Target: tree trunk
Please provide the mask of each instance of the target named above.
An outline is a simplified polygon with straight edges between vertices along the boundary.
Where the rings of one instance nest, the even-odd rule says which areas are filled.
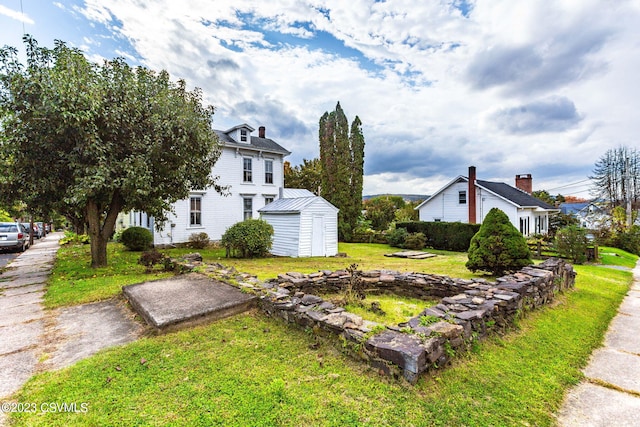
[[[104,239],[101,233],[96,236],[90,234],[91,258],[91,267],[94,268],[104,267],[107,266],[107,244],[108,240]]]
[[[86,208],[86,217],[88,224],[88,233],[90,237],[91,253],[91,268],[107,267],[107,244],[115,228],[116,219],[123,205],[123,201],[119,193],[115,193],[112,198],[105,216],[105,209],[93,200],[88,200]]]

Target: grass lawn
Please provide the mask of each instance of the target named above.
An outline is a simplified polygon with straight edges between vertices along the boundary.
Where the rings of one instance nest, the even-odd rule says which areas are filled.
[[[441,300],[435,298],[431,301],[395,295],[382,294],[380,295],[367,295],[365,299],[359,304],[356,303],[343,305],[345,309],[350,312],[358,315],[367,320],[387,325],[396,325],[399,323],[406,322],[411,318],[417,315],[426,308],[438,304]],[[324,300],[329,301],[340,300],[342,295],[336,294],[328,295],[321,295]],[[373,302],[377,302],[384,314],[372,311],[370,308]]]
[[[634,268],[636,264],[638,257],[618,248],[607,247],[601,246],[603,247],[599,247],[599,253],[601,264],[606,265],[610,265],[621,266],[630,268]]]
[[[34,377],[13,397],[20,402],[47,402],[88,403],[87,413],[30,413],[12,414],[12,422],[17,426],[154,425],[297,426],[301,425],[442,426],[552,426],[566,390],[583,378],[580,369],[585,366],[592,351],[601,344],[606,329],[630,285],[632,273],[596,266],[577,266],[578,275],[576,289],[559,296],[555,304],[530,313],[518,322],[518,329],[479,343],[468,353],[459,356],[452,366],[429,377],[423,376],[415,387],[386,378],[364,365],[343,355],[335,343],[322,341],[316,350],[314,333],[266,317],[255,311],[189,330],[140,340],[125,346],[105,351],[64,370],[42,373]]]
[[[128,251],[120,243],[110,243],[107,248],[108,252],[108,267],[94,269],[90,267],[90,245],[63,245],[58,252],[54,268],[48,282],[47,291],[44,298],[45,306],[49,308],[86,303],[106,299],[121,293],[122,286],[171,276],[172,274],[163,272],[145,273],[145,267],[137,263],[141,253]]]
[[[306,273],[316,272],[320,270],[336,270],[345,269],[355,262],[360,270],[384,269],[406,271],[426,272],[464,278],[481,277],[470,272],[464,265],[467,260],[467,253],[435,250],[429,249],[428,252],[438,254],[437,257],[420,260],[411,260],[383,256],[400,250],[385,244],[345,243],[339,243],[339,251],[347,254],[347,258],[339,257],[319,257],[301,258],[273,257],[254,259],[243,259],[225,258],[225,249],[197,250],[203,257],[205,262],[218,262],[228,266],[233,266],[239,271],[250,273],[263,280],[276,277],[280,273],[291,271]],[[194,251],[189,249],[172,249],[167,252],[173,256]]]
[[[316,272],[320,270],[335,270],[344,269],[355,262],[361,270],[374,269],[425,272],[463,278],[482,277],[472,273],[464,267],[467,257],[465,253],[429,250],[439,256],[423,260],[413,260],[385,257],[383,254],[398,251],[385,244],[352,244],[340,243],[340,251],[347,253],[348,258],[336,257],[292,258],[272,257],[257,259],[237,259],[224,257],[224,249],[212,249],[198,250],[205,262],[216,262],[235,267],[239,271],[253,274],[264,280],[288,271],[307,273]],[[119,243],[108,243],[108,267],[97,269],[90,268],[90,256],[89,245],[63,246],[59,249],[57,260],[45,296],[45,305],[50,308],[91,302],[109,298],[120,293],[122,286],[167,277],[172,274],[156,271],[150,274],[145,273],[145,268],[137,263],[141,253],[128,251]],[[174,257],[195,251],[191,249],[170,249],[161,251]]]

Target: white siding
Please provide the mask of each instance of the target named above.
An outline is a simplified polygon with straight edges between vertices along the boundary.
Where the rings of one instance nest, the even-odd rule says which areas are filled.
[[[445,190],[429,199],[419,210],[419,219],[422,221],[434,221],[438,220],[446,222],[468,222],[468,194],[466,194],[468,187],[467,182],[459,182],[452,185]],[[466,197],[466,203],[463,204],[459,203],[459,192],[464,190]]]
[[[300,226],[300,214],[295,213],[291,214],[263,214],[263,219],[274,227],[274,235],[271,253],[275,255],[295,257],[299,256]]]
[[[311,256],[312,252],[312,237],[313,215],[324,216],[325,236],[325,250],[324,256],[332,256],[336,255],[338,251],[337,246],[337,212],[330,206],[318,198],[318,200],[305,208],[301,214],[300,225],[300,245],[299,256]]]
[[[202,196],[202,226],[196,227],[190,227],[189,199],[177,201],[174,205],[175,214],[170,214],[162,230],[154,233],[154,243],[163,245],[186,242],[192,233],[206,232],[211,240],[219,240],[226,230],[234,224],[243,220],[243,197],[251,197],[253,201],[253,218],[259,218],[258,210],[265,205],[265,196],[277,197],[280,187],[284,186],[283,167],[283,156],[272,154],[259,155],[257,151],[224,147],[212,171],[212,176],[219,176],[218,185],[228,186],[229,195],[223,197],[212,189],[192,194]],[[243,157],[250,157],[252,161],[252,183],[243,183]],[[264,162],[265,158],[273,161],[273,184],[265,184],[265,175]]]
[[[518,210],[516,206],[493,194],[480,190],[478,194],[476,202],[478,223],[482,223],[490,210],[495,207],[503,211],[508,216],[510,221],[515,227],[519,229],[519,225]]]
[[[297,257],[308,257],[312,255],[313,216],[322,216],[324,224],[324,256],[335,256],[338,252],[337,210],[322,198],[318,197],[314,202],[305,206],[299,213],[266,212],[262,214],[262,218],[274,227],[273,245],[271,253],[275,255]]]

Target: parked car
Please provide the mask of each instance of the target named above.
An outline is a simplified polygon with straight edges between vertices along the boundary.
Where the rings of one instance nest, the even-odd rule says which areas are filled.
[[[41,237],[43,237],[47,235],[50,231],[48,228],[48,224],[46,225],[42,223],[44,222],[39,222],[35,223],[37,224],[40,230]]]
[[[18,222],[0,222],[0,249],[4,249],[17,250],[21,252],[25,251],[29,246],[29,234],[28,229]]]
[[[22,225],[26,230],[28,234],[32,228],[33,232],[33,235],[35,239],[39,239],[43,236],[40,229],[35,222],[31,228],[29,223],[22,223]]]

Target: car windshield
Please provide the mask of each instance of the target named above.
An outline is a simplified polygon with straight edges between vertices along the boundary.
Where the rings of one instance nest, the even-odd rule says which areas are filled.
[[[0,224],[0,232],[10,233],[13,232],[17,232],[17,226],[10,224]]]

